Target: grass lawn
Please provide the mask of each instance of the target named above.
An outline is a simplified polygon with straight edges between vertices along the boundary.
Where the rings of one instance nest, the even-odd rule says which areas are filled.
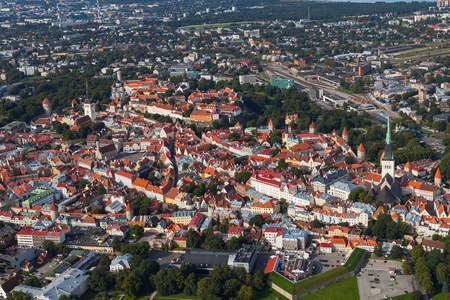
[[[419,291],[415,291],[415,292],[402,295],[394,297],[389,298],[389,299],[394,300],[410,300],[412,295],[416,294],[420,295],[420,292]],[[445,299],[444,297],[443,299]],[[434,300],[434,297],[433,298]]]
[[[341,266],[326,272],[322,273],[301,281],[295,284],[294,287],[294,294],[296,294],[302,291],[312,288],[336,278],[346,274],[350,272],[343,266]]]
[[[163,296],[158,292],[155,297],[155,300],[160,299],[197,299],[197,297],[195,296],[188,296],[183,293],[176,294],[167,296]]]
[[[325,300],[337,300],[344,299],[359,300],[359,295],[356,277],[352,277],[332,285],[315,292],[303,297],[298,298],[304,300],[318,300],[322,299]]]
[[[256,296],[256,299],[261,300],[273,300],[279,298],[277,299],[284,300],[288,300],[288,299],[273,289],[267,286],[266,287],[259,291]]]
[[[269,78],[265,71],[261,71],[263,72],[259,72],[258,75],[267,79],[269,79]]]
[[[366,251],[362,249],[358,248],[355,248],[352,254],[344,265],[344,267],[348,269],[348,271],[353,271],[356,267],[360,261],[363,257]]]
[[[431,299],[434,300],[445,300],[450,299],[450,293],[442,293],[438,294],[432,297]]]
[[[275,272],[270,272],[269,275],[268,279],[275,284],[281,288],[289,293],[293,294],[294,290],[294,284],[290,281],[285,278],[274,271]]]
[[[114,300],[118,300],[122,297],[118,295],[116,296],[115,296],[111,299]]]
[[[183,251],[187,248],[183,247],[179,247],[172,249],[172,251]]]

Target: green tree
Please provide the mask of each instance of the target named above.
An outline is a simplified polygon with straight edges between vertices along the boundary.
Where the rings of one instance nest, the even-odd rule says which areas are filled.
[[[29,278],[25,281],[24,281],[23,285],[34,287],[41,287],[41,284],[39,280],[36,276],[32,276]]]
[[[280,212],[284,214],[285,213],[287,212],[288,204],[286,200],[287,199],[281,198],[280,201]]]
[[[241,298],[245,300],[252,300],[254,299],[256,295],[254,290],[253,287],[245,285],[243,285],[240,289],[238,295]]]
[[[143,282],[141,277],[137,271],[135,270],[130,273],[125,279],[122,284],[121,288],[127,296],[132,297],[136,297],[143,287]]]
[[[252,173],[248,171],[244,171],[240,172],[236,172],[235,175],[235,180],[240,183],[245,183],[249,180],[252,175]]]
[[[195,274],[196,273],[190,273],[187,277],[184,283],[184,288],[183,293],[189,296],[192,296],[197,294],[197,278]]]
[[[142,227],[138,225],[134,225],[134,226],[130,228],[130,233],[134,236],[138,238],[138,239],[142,237],[144,233],[144,231],[143,227]]]
[[[390,255],[392,258],[396,259],[402,255],[402,248],[400,246],[396,245],[394,245],[391,250]]]
[[[188,247],[193,248],[200,248],[200,247],[202,243],[202,238],[196,230],[190,229],[187,233],[186,238],[186,242]]]
[[[242,282],[237,279],[232,278],[232,279],[227,280],[224,284],[224,296],[228,299],[233,298],[231,297],[236,297],[242,285]]]
[[[7,299],[10,300],[32,300],[32,297],[29,295],[23,292],[12,291],[7,294]]]
[[[284,159],[280,159],[278,162],[278,168],[281,170],[285,170],[287,165],[285,160]]]
[[[264,288],[266,284],[266,279],[264,273],[260,270],[256,272],[253,277],[253,286],[255,290],[260,290]]]
[[[411,254],[414,262],[415,262],[420,258],[425,256],[425,252],[422,246],[423,245],[418,244],[416,245],[415,245],[411,251]]]
[[[112,263],[111,262],[108,256],[104,254],[102,254],[100,258],[99,263],[98,265],[101,266],[108,266]]]
[[[403,274],[408,275],[412,274],[412,268],[408,261],[405,260],[403,263]]]
[[[448,283],[450,280],[450,266],[445,263],[440,263],[437,265],[436,272],[436,277],[439,283],[441,284]]]
[[[98,292],[105,292],[109,290],[114,286],[115,282],[115,277],[113,274],[109,273],[109,267],[107,266],[100,266],[93,270],[89,279],[88,284],[91,289]]]
[[[262,228],[263,223],[264,225],[264,220],[262,216],[260,215],[256,215],[249,220],[249,225],[252,226],[257,226],[261,228]]]
[[[106,190],[104,186],[103,185],[99,185],[97,189],[97,195],[102,195],[106,194]]]

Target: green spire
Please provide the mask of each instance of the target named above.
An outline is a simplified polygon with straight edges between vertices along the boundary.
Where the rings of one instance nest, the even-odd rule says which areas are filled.
[[[388,115],[387,122],[387,131],[386,140],[386,144],[389,144],[387,145],[391,144],[391,133],[390,122],[390,118]]]

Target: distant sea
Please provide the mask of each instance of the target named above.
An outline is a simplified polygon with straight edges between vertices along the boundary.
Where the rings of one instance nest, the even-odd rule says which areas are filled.
[[[428,2],[437,4],[435,3],[438,1],[434,0],[326,0],[322,2],[345,2],[364,3],[369,3],[384,2],[388,3],[401,2]]]

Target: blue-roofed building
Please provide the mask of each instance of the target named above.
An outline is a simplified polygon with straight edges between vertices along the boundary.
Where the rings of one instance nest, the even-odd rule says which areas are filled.
[[[125,205],[121,202],[117,200],[113,202],[105,208],[106,211],[112,214],[115,214],[122,210],[125,211]]]
[[[308,241],[308,234],[306,230],[294,229],[287,229],[283,231],[282,240],[282,244],[284,249],[287,250],[293,250],[306,249]]]
[[[349,195],[352,191],[357,189],[361,187],[351,183],[348,180],[342,179],[339,180],[330,185],[329,189],[329,193],[335,197],[337,197],[341,199],[346,200],[348,199]]]
[[[58,300],[62,295],[69,297],[72,295],[81,296],[88,288],[88,283],[89,275],[86,274],[86,272],[75,268],[73,268],[66,271],[57,277],[46,286],[42,288],[40,288],[22,285],[16,286],[13,291],[26,293],[32,297],[32,299],[49,300]]]
[[[332,169],[323,176],[318,175],[311,180],[311,187],[312,185],[314,191],[319,191],[323,193],[328,193],[329,191],[330,186],[334,183],[342,179],[347,179],[349,175],[346,171],[339,169]]]
[[[174,212],[172,218],[171,218],[174,223],[178,223],[184,225],[188,225],[195,214],[197,212],[193,211],[177,211],[179,212]]]
[[[129,261],[132,256],[131,254],[127,253],[126,254],[119,256],[118,256],[111,261],[110,268],[110,272],[116,273],[116,274],[121,270],[125,269],[126,268],[130,269],[130,266]]]

